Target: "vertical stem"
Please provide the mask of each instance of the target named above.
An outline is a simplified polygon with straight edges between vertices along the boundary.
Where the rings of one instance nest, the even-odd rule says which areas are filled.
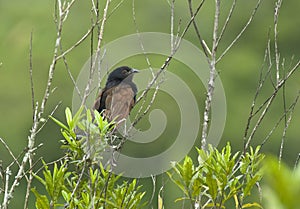
[[[171,0],[171,21],[170,19],[171,23],[171,29],[170,27],[171,35],[171,44],[170,42],[171,46],[171,54],[173,53],[174,49],[174,8],[175,0]]]
[[[279,13],[282,2],[282,0],[278,0],[276,3],[274,15],[274,43],[275,51],[276,69],[276,82],[278,85],[280,78],[280,71],[279,73],[280,67],[279,68],[280,61],[280,56],[278,48],[278,40],[277,42],[278,36],[278,21]]]
[[[214,92],[215,83],[215,79],[217,75],[216,70],[216,55],[218,44],[217,42],[218,38],[219,17],[220,15],[220,0],[215,0],[216,3],[215,8],[214,26],[213,33],[213,43],[210,62],[209,61],[210,72],[208,86],[208,91],[206,97],[205,104],[204,119],[203,123],[202,136],[201,145],[202,149],[206,149],[207,143],[207,139],[209,123],[209,120],[211,108],[212,99]]]
[[[30,77],[31,85],[32,103],[33,117],[34,123],[36,119],[35,115],[35,103],[34,90],[33,81],[33,77],[32,68],[33,70],[32,63],[32,38],[33,36],[31,31],[30,41],[29,58],[29,65]],[[26,192],[25,196],[24,209],[28,208],[28,203],[30,192],[31,185],[33,177],[32,172],[33,156],[31,153],[29,156],[29,164],[30,168],[29,175],[29,179],[27,185]]]
[[[98,41],[97,46],[95,59],[93,60],[89,75],[88,82],[86,86],[82,101],[81,106],[85,105],[87,98],[90,93],[90,89],[92,84],[92,77],[94,76],[95,68],[96,64],[98,59],[100,59],[100,49],[103,37],[105,23],[106,23],[108,11],[109,3],[110,5],[111,0],[107,0],[106,3],[106,5],[103,11],[103,13],[102,20],[98,37]]]

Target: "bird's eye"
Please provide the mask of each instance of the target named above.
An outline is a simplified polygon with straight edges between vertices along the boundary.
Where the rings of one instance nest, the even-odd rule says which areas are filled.
[[[122,73],[123,74],[125,75],[128,74],[129,71],[127,70],[123,70]]]

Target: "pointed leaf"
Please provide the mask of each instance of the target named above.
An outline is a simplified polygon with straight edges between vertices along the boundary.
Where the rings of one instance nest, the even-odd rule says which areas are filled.
[[[65,130],[69,130],[70,129],[61,122],[52,116],[50,114],[49,117],[50,118],[58,125]]]

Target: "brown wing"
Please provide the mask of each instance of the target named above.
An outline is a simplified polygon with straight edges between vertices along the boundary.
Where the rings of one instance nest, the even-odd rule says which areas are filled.
[[[102,111],[99,111],[100,107],[102,92],[103,94],[103,89],[101,89],[98,96],[95,101],[94,105],[93,106],[93,110],[96,110],[100,112]]]
[[[106,99],[106,108],[108,112],[107,113],[109,117],[109,120],[115,120],[115,122],[120,123],[125,119],[127,118],[130,112],[133,107],[135,102],[134,99],[135,94],[131,86],[127,84],[121,83],[121,84],[113,88],[112,87],[111,93],[107,94]]]
[[[134,96],[135,98],[135,93],[130,85],[121,83],[121,84],[108,89],[105,89],[101,90],[94,104],[93,109],[95,109],[109,119],[109,121],[115,120],[116,123],[120,123],[125,119],[127,118],[130,112],[134,105],[135,101]]]
[[[109,119],[109,111],[108,107],[110,106],[112,94],[115,87],[114,87],[107,89],[105,88],[101,90],[93,106],[93,109],[98,111],[100,113],[105,117]]]

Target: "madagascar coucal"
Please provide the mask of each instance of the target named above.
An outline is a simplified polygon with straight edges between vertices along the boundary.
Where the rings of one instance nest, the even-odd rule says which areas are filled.
[[[122,66],[117,68],[109,74],[105,87],[100,91],[99,95],[96,100],[93,108],[95,109],[110,121],[114,120],[117,125],[121,123],[126,119],[134,105],[136,101],[137,87],[132,80],[134,74],[140,72],[137,70],[126,66]]]

